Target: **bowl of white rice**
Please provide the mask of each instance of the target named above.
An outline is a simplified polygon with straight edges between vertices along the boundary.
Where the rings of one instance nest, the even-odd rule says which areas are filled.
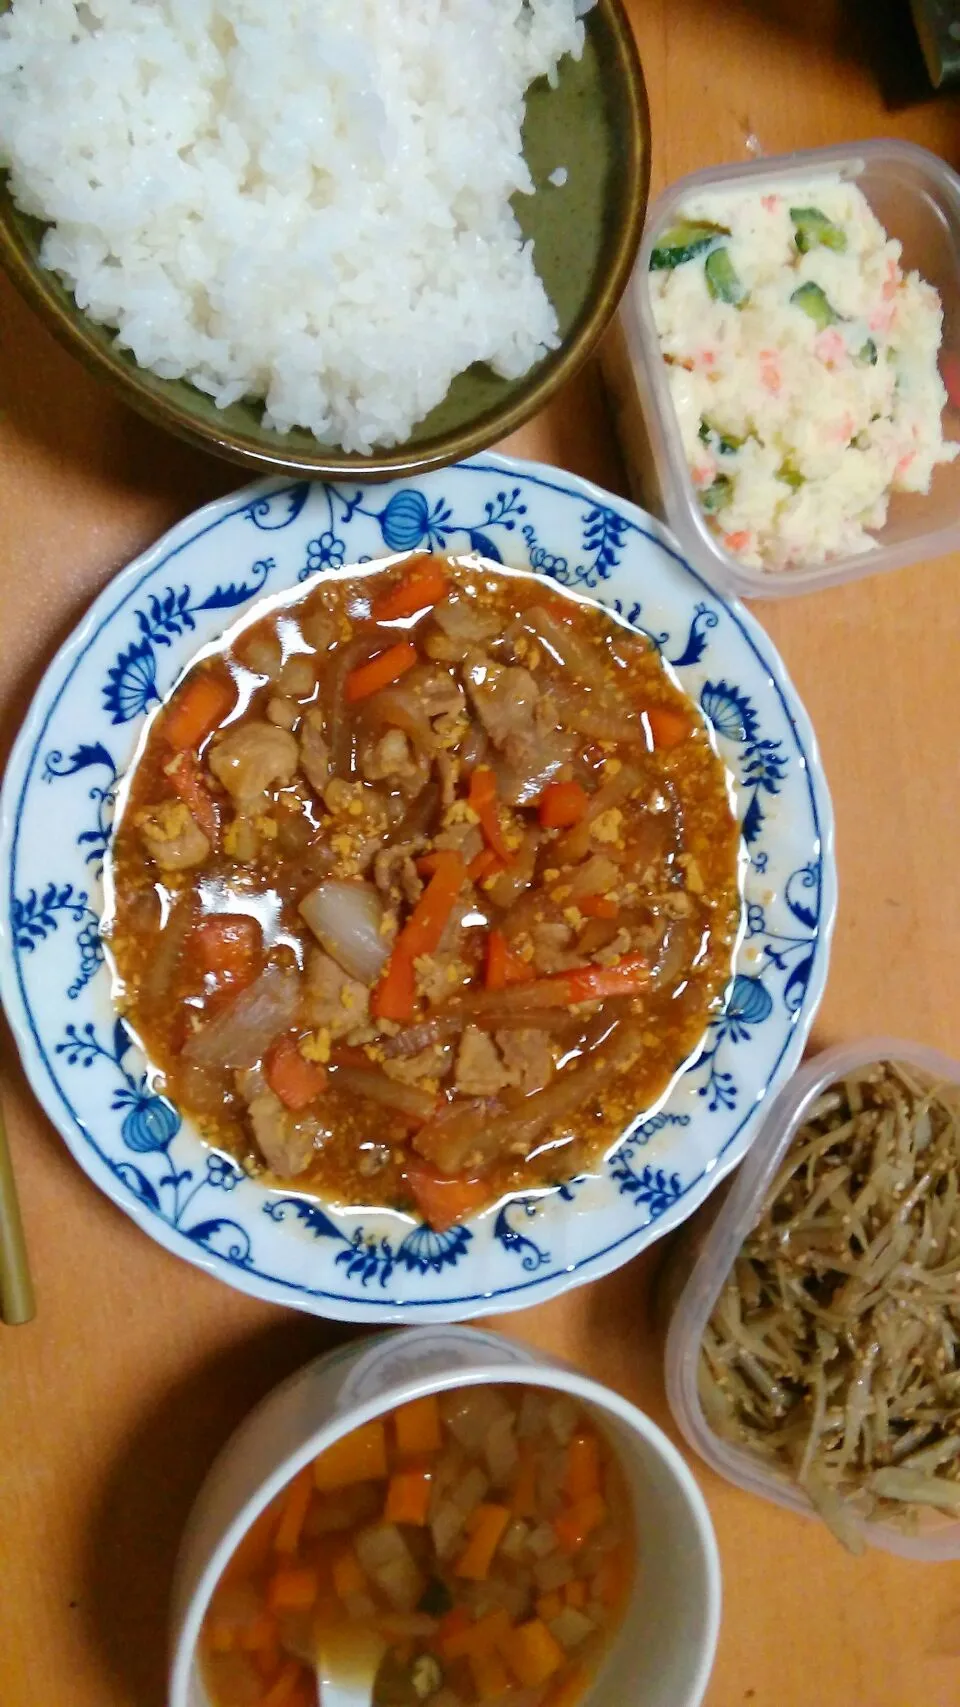
[[[642,72],[622,0],[287,0],[57,0],[0,0],[0,264],[62,342],[145,416],[203,448],[270,470],[384,478],[443,465],[490,445],[537,412],[588,356],[615,309],[639,247],[649,174],[649,121]]]

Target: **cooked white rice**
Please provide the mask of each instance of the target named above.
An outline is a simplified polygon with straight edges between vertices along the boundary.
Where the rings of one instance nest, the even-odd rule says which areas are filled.
[[[140,364],[165,378],[187,378],[224,406],[245,396],[265,399],[265,422],[279,431],[307,426],[320,440],[357,451],[403,441],[470,363],[486,362],[507,378],[522,375],[557,342],[557,320],[509,204],[514,192],[534,190],[520,147],[525,90],[542,73],[554,78],[560,57],[582,52],[584,14],[591,0],[199,0],[18,0],[0,22],[0,156],[19,207],[47,222],[42,262],[63,277],[91,318],[113,327]]]

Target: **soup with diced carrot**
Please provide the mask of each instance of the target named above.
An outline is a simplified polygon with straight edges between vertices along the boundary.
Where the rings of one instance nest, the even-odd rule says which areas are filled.
[[[345,1436],[298,1475],[249,1530],[211,1598],[200,1641],[201,1667],[212,1707],[318,1707],[317,1666],[340,1676],[372,1651],[373,1707],[471,1707],[490,1701],[509,1707],[578,1707],[619,1626],[636,1564],[629,1495],[614,1453],[591,1415],[565,1394],[508,1384],[471,1387],[410,1402]]]
[[[201,657],[152,720],[125,794],[111,853],[112,914],[107,929],[119,1004],[170,1094],[209,1139],[253,1170],[335,1201],[415,1209],[439,1229],[511,1192],[555,1183],[595,1164],[634,1116],[651,1107],[698,1042],[727,982],[739,915],[738,838],[725,772],[697,709],[681,692],[650,640],[601,608],[564,595],[537,577],[423,556],[286,595]]]

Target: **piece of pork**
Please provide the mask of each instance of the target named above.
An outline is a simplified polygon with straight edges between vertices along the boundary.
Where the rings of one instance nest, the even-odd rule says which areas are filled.
[[[313,948],[308,952],[302,1005],[305,1021],[314,1029],[328,1031],[332,1040],[366,1030],[369,1022],[369,990],[364,984],[352,978],[321,948]]]
[[[252,813],[266,804],[270,787],[288,785],[296,774],[300,755],[297,741],[290,732],[264,721],[255,720],[229,729],[209,750],[208,765],[215,778],[227,789],[241,813]]]
[[[137,814],[134,823],[149,855],[161,869],[173,871],[190,869],[204,863],[211,850],[210,842],[190,813],[185,803],[171,800],[162,802]]]

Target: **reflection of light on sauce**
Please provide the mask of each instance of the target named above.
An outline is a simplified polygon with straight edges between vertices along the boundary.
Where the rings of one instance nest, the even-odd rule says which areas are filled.
[[[475,910],[465,914],[461,922],[462,928],[481,927],[486,927],[488,923],[487,915],[479,911]]]
[[[236,706],[224,719],[220,727],[224,728],[240,720],[247,713],[253,697],[268,679],[265,675],[260,675],[238,663],[235,659],[228,657],[227,662],[238,694]]]
[[[709,927],[705,927],[701,933],[700,944],[693,958],[692,963],[694,967],[702,963],[707,957],[711,940],[711,933]]]
[[[575,1141],[573,1134],[565,1134],[558,1137],[544,1142],[532,1149],[524,1159],[528,1164],[544,1154],[567,1148]]]
[[[299,654],[312,655],[313,651],[304,638],[297,622],[288,616],[281,616],[277,622],[277,632],[281,647],[283,663],[289,658]]]
[[[585,1047],[586,1041],[585,1035],[581,1035],[577,1042],[561,1056],[557,1063],[557,1071],[569,1063],[578,1060],[587,1052]],[[619,1024],[619,1016],[611,1016],[604,1030],[595,1041],[591,1040],[591,1051],[604,1043]]]

